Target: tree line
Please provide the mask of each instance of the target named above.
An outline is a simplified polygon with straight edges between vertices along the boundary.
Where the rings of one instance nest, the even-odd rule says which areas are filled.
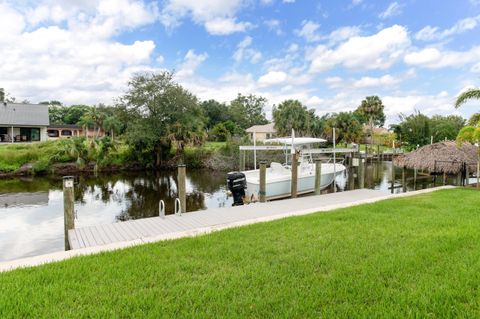
[[[131,147],[138,160],[156,165],[160,165],[173,156],[181,154],[187,145],[200,145],[207,141],[224,141],[245,136],[245,130],[249,127],[268,123],[265,113],[268,102],[266,98],[252,94],[248,95],[240,94],[227,104],[212,99],[203,101],[174,81],[172,72],[164,71],[157,73],[140,73],[133,76],[128,83],[127,91],[117,99],[114,105],[108,106],[100,104],[95,106],[77,105],[66,107],[59,101],[46,101],[41,103],[49,105],[51,124],[76,124],[98,131],[103,128],[111,137],[120,136]],[[375,127],[382,127],[385,123],[384,104],[378,96],[367,96],[353,111],[323,114],[321,117],[298,100],[287,100],[273,106],[272,116],[278,136],[289,136],[293,128],[298,136],[322,137],[332,141],[332,130],[336,128],[336,142],[353,143],[383,143],[390,146],[393,140],[409,149],[429,143],[446,139],[453,140],[465,124],[464,119],[458,116],[434,116],[430,118],[418,112],[410,115],[400,115],[400,123],[390,126],[390,133],[385,133],[381,136],[375,132]]]

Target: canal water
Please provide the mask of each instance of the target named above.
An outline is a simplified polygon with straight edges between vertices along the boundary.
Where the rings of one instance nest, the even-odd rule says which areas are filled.
[[[61,178],[41,177],[0,180],[0,261],[4,261],[64,250],[63,194]],[[76,213],[75,226],[78,227],[119,222],[127,220],[157,216],[159,200],[163,199],[166,204],[166,214],[173,213],[174,200],[177,196],[176,174],[173,170],[165,172],[141,172],[77,177],[75,185],[75,209]],[[192,211],[229,206],[232,204],[232,198],[227,196],[225,173],[202,170],[187,170],[187,211]],[[365,165],[365,187],[391,193],[391,162],[379,162]],[[417,181],[415,186],[411,180],[404,189],[400,184],[402,172],[398,169],[394,193],[416,189],[433,187],[432,177],[425,177]],[[358,181],[355,177],[356,169],[337,179],[338,191],[358,188]],[[408,170],[405,178],[410,179],[414,173]],[[334,191],[332,187],[323,192],[326,193]]]

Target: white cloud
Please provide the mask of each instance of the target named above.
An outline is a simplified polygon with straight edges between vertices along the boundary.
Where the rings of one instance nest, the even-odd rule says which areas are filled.
[[[417,40],[428,41],[441,40],[450,36],[463,33],[475,29],[480,23],[480,15],[466,18],[460,20],[454,25],[451,28],[440,31],[438,27],[427,26],[422,29],[416,33],[415,37]]]
[[[272,20],[268,20],[264,21],[264,23],[268,28],[270,31],[274,32],[278,35],[282,35],[283,33],[281,29],[281,23],[279,20],[275,19],[270,19]]]
[[[346,27],[341,27],[331,32],[329,36],[330,43],[334,44],[337,43],[342,42],[349,39],[350,38],[359,35],[361,31],[360,27],[356,26],[344,26]]]
[[[363,1],[364,0],[352,0],[351,5],[354,6],[361,4]]]
[[[328,77],[324,80],[327,85],[331,88],[339,88],[344,86],[344,81],[341,77],[335,76],[333,77]]]
[[[386,10],[379,14],[379,18],[384,19],[390,18],[391,17],[396,16],[401,14],[403,9],[403,5],[402,5],[395,1],[395,2],[390,3],[390,4],[386,9]]]
[[[53,20],[51,11],[43,12],[45,16],[39,16],[45,3],[39,3],[36,7],[22,8],[23,14],[4,4],[0,5],[0,10],[3,16],[0,20],[0,55],[2,59],[0,66],[0,81],[5,88],[15,96],[37,102],[43,100],[57,99],[67,103],[109,103],[124,90],[127,82],[133,73],[144,70],[153,70],[150,64],[155,45],[153,41],[136,41],[130,44],[119,43],[112,37],[122,30],[139,27],[152,21],[153,16],[147,9],[147,5],[140,1],[121,1],[124,7],[132,10],[132,17],[126,17],[126,11],[122,8],[111,8],[111,1],[99,0],[93,5],[89,2],[88,9],[72,8],[68,15],[75,11],[65,27],[51,26],[33,27],[39,21],[49,21]],[[31,20],[25,20],[33,12],[40,12],[36,18]],[[10,34],[2,34],[5,30]]]
[[[287,74],[285,72],[277,71],[270,71],[259,78],[258,82],[261,87],[266,87],[270,86],[279,85],[285,82],[287,78]]]
[[[245,22],[239,22],[237,23],[235,18],[216,18],[205,22],[205,27],[208,32],[213,35],[226,35],[237,32],[243,32],[252,27],[252,24]]]
[[[286,3],[295,3],[295,0],[284,0],[281,2]]]
[[[480,73],[480,62],[476,64],[472,67],[471,71],[474,73]]]
[[[307,60],[311,61],[310,68],[310,72],[321,72],[332,68],[338,65],[342,65],[347,68],[358,69],[384,69],[388,68],[401,58],[406,48],[410,45],[410,41],[407,30],[403,27],[398,25],[393,26],[385,29],[371,36],[356,36],[339,45],[336,49],[331,49],[321,44],[307,54]]]
[[[181,80],[182,79],[188,77],[190,77],[194,75],[197,68],[208,58],[208,54],[207,53],[197,54],[193,50],[189,50],[185,56],[184,61],[179,70],[176,74],[176,77]]]
[[[476,62],[480,59],[480,46],[476,46],[467,51],[443,51],[443,52],[436,48],[428,48],[415,52],[410,53],[405,56],[404,60],[406,64],[432,68],[458,67]]]
[[[298,36],[302,37],[308,42],[315,42],[321,40],[322,38],[317,32],[320,26],[320,25],[312,21],[306,20],[302,21],[302,25],[301,29],[297,30],[295,30],[295,32]]]
[[[397,84],[401,82],[401,79],[399,78],[394,77],[388,74],[380,77],[372,77],[366,76],[354,82],[353,85],[356,88],[363,88],[370,87],[383,86],[381,87],[388,86],[392,86]]]
[[[306,103],[307,107],[316,107],[322,105],[324,103],[324,99],[319,98],[319,97],[314,95],[308,99]]]
[[[240,62],[244,60],[247,60],[254,64],[259,62],[261,60],[262,56],[261,52],[250,47],[253,41],[253,40],[250,36],[246,36],[237,46],[237,49],[233,56],[233,57],[236,62]]]
[[[6,4],[0,3],[0,10],[1,14],[0,25],[0,42],[6,42],[11,39],[19,35],[25,29],[26,23],[24,17],[17,11],[12,8]]]
[[[215,35],[225,35],[237,32],[243,32],[252,27],[251,23],[245,22],[237,22],[235,16],[237,11],[248,4],[248,0],[231,0],[227,1],[221,0],[167,0],[161,15],[161,22],[168,28],[173,28],[179,25],[185,16],[190,16],[195,23],[204,25],[208,33]]]

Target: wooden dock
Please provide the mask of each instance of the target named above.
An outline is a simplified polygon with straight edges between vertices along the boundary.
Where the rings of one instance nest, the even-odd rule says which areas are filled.
[[[163,218],[155,217],[108,224],[77,228],[68,231],[68,237],[71,249],[77,249],[108,245],[114,243],[126,242],[145,239],[157,238],[157,240],[182,237],[181,234],[190,235],[197,233],[204,233],[211,229],[220,229],[227,225],[232,226],[277,219],[288,216],[306,214],[329,209],[336,205],[340,207],[377,199],[388,196],[388,193],[366,189],[357,190],[314,196],[304,197],[232,207],[212,209],[187,213],[180,215],[168,215]]]

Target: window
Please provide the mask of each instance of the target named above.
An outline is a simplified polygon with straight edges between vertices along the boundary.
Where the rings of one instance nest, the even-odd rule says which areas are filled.
[[[48,137],[53,137],[51,138],[57,137],[59,136],[59,132],[58,130],[54,130],[51,129],[47,130]]]
[[[61,135],[64,136],[72,136],[72,131],[70,130],[62,130]]]
[[[0,127],[0,135],[3,135],[8,134],[8,128],[4,127]]]
[[[23,141],[40,141],[40,129],[38,128],[20,128],[20,140]]]

